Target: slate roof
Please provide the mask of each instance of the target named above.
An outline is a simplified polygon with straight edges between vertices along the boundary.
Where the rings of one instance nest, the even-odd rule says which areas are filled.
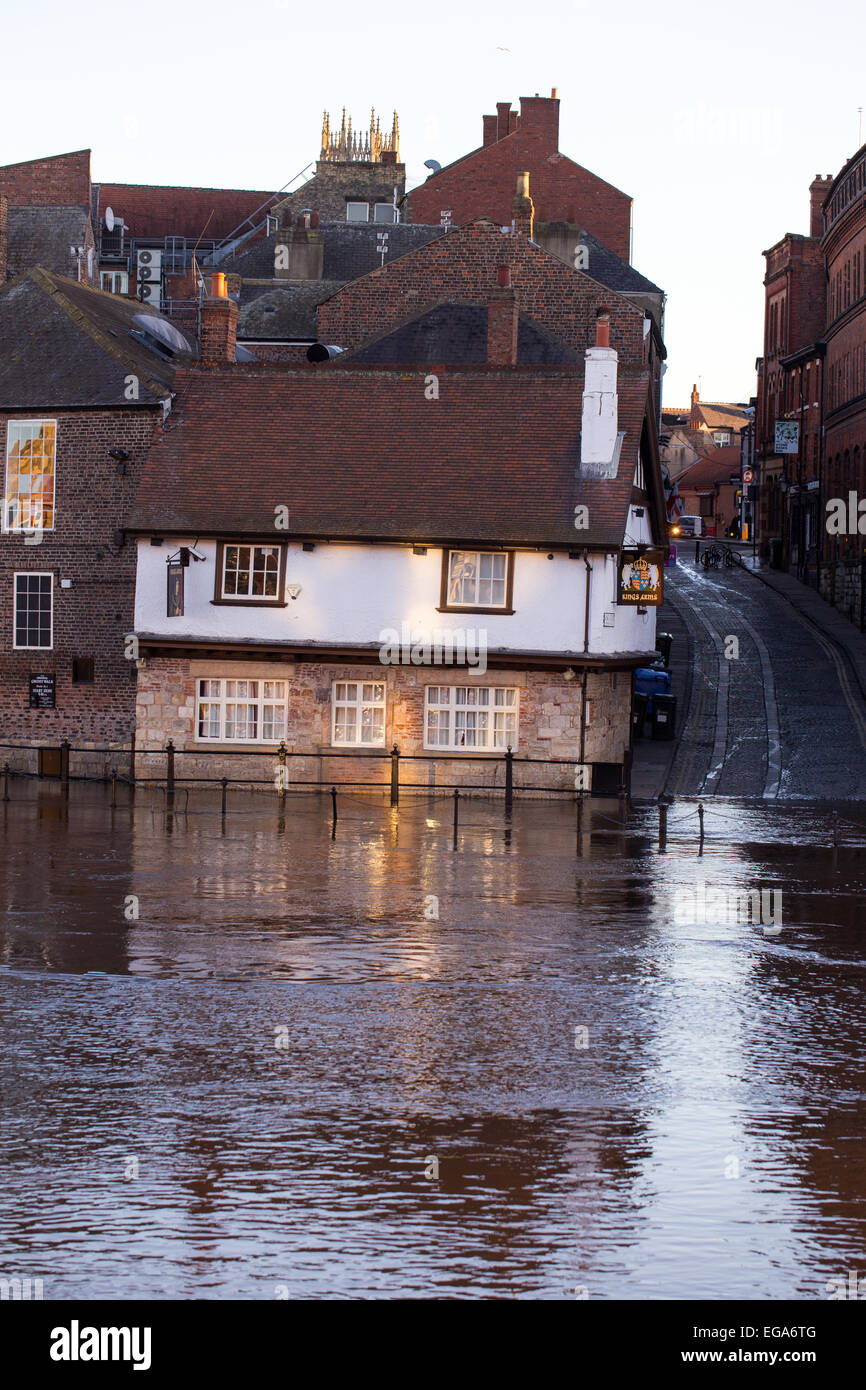
[[[310,340],[317,341],[316,307],[324,299],[341,287],[341,282],[327,281],[245,281],[241,285],[238,339]]]
[[[62,275],[76,274],[77,261],[69,248],[86,245],[89,221],[88,207],[55,206],[10,206],[8,210],[8,243],[7,270],[8,278],[14,278],[38,265]]]
[[[482,364],[487,361],[488,333],[488,313],[486,305],[449,303],[437,307],[347,355],[347,360],[372,364],[438,364],[463,365]],[[523,313],[518,314],[518,365],[565,365],[579,361],[578,354],[555,339],[540,325]]]
[[[92,289],[38,267],[0,289],[0,409],[48,409],[131,404],[125,394],[127,376],[131,373],[139,377],[139,405],[155,404],[170,393],[179,362],[190,363],[191,357],[167,359],[131,336],[134,315],[148,312],[141,304]]]
[[[379,232],[388,232],[386,263],[443,234],[445,230],[442,226],[427,226],[404,223],[389,225],[323,220],[319,228],[323,234],[323,279],[344,282],[355,279],[383,264],[377,249]],[[273,279],[275,235],[256,242],[247,249],[219,264],[219,269],[229,273],[236,273],[246,278]]]
[[[611,480],[579,476],[583,372],[579,369],[471,369],[441,374],[439,400],[425,400],[424,373],[306,364],[290,368],[179,373],[176,406],[149,453],[127,528],[140,531],[260,536],[273,534],[274,505],[288,505],[291,536],[349,539],[613,547],[622,543],[643,424],[650,406],[648,374],[619,377],[619,427],[626,431],[616,477]],[[574,530],[574,507],[579,501],[588,505],[590,526]]]
[[[578,241],[587,248],[587,263],[584,273],[598,282],[622,294],[637,293],[663,295],[662,290],[610,250],[589,232],[582,230]],[[544,224],[546,232],[556,233],[560,228],[566,233],[570,228],[570,223],[552,221]]]

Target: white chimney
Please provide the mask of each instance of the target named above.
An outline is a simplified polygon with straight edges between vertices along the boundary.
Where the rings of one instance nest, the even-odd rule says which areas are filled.
[[[586,350],[581,435],[581,470],[583,474],[601,477],[615,477],[617,470],[622,437],[618,431],[617,352],[609,346],[609,312],[602,310],[597,316],[596,344]]]

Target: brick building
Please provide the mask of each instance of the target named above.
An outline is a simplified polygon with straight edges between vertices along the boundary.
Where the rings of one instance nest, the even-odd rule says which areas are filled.
[[[152,434],[170,407],[176,363],[192,361],[192,354],[174,351],[170,328],[139,305],[91,289],[38,268],[0,289],[0,438],[4,468],[4,502],[0,552],[0,742],[57,746],[63,736],[77,746],[128,745],[134,732],[135,665],[126,652],[124,635],[132,630],[135,577],[135,547],[126,545],[123,527]],[[32,759],[6,751],[3,760],[32,769]],[[101,772],[106,759],[97,754],[91,764]]]
[[[817,175],[810,187],[810,235],[789,233],[766,252],[764,345],[758,368],[758,395],[755,428],[755,456],[760,475],[759,532],[765,554],[771,537],[782,540],[783,562],[803,570],[815,563],[822,530],[819,492],[821,475],[826,307],[826,271],[822,247],[823,221],[822,205],[832,181]],[[776,423],[794,421],[798,431],[798,447],[794,454],[776,453]]]
[[[388,777],[387,748],[434,759],[405,764],[404,783],[502,782],[504,749],[589,765],[592,789],[613,791],[629,781],[631,673],[654,649],[654,609],[616,600],[622,551],[639,563],[664,542],[664,503],[658,467],[653,393],[640,311],[513,233],[481,219],[338,291],[335,311],[350,351],[321,364],[231,366],[228,340],[224,367],[181,375],[175,411],[150,453],[128,528],[139,536],[136,630],[141,656],[137,732],[139,766],[163,770],[165,742],[173,740],[184,776],[220,776],[219,752],[250,752],[231,774],[270,780],[281,739],[295,755],[289,778],[382,781]],[[465,623],[484,642],[484,666],[428,653],[391,661],[382,656],[384,633],[438,633],[446,646],[467,647]],[[575,787],[573,765],[522,769],[523,781]],[[198,555],[166,597],[166,578],[184,547]],[[236,305],[226,299],[226,323],[236,319]],[[335,765],[333,752],[358,754]]]
[[[497,103],[496,115],[483,116],[483,145],[435,172],[407,196],[410,221],[428,224],[445,222],[461,225],[483,216],[503,226],[511,224],[513,191],[518,173],[529,172],[538,223],[563,222],[584,229],[626,263],[631,257],[631,198],[559,151],[559,102],[555,89],[550,97],[521,97],[519,113],[512,111],[510,102]]]

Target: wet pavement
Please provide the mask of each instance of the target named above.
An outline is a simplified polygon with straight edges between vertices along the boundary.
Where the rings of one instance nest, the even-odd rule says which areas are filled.
[[[746,569],[728,568],[706,571],[689,553],[665,573],[666,602],[658,624],[662,629],[674,619],[687,630],[690,684],[677,678],[679,742],[669,761],[643,740],[636,745],[634,790],[637,796],[690,795],[779,799],[866,799],[866,703],[860,686],[858,664],[833,626],[844,621],[813,595],[810,608],[798,607]],[[866,640],[852,629],[851,643],[866,646]]]
[[[284,819],[264,797],[238,795],[225,824],[203,791],[174,817],[143,796],[111,813],[104,788],[74,786],[67,812],[54,787],[15,783],[12,803],[0,806],[0,995],[3,1007],[0,1276],[44,1279],[44,1298],[236,1298],[389,1296],[826,1299],[826,1282],[866,1265],[866,1147],[864,1143],[864,914],[866,807],[839,804],[834,851],[832,806],[709,800],[703,855],[698,855],[696,803],[681,798],[670,810],[667,852],[658,852],[656,808],[639,806],[624,826],[611,804],[593,803],[591,832],[578,839],[573,805],[517,804],[509,824],[499,803],[465,803],[455,849],[448,800],[420,798],[392,811],[374,795],[343,795],[334,839],[326,799],[290,797]],[[706,920],[703,889],[782,891],[782,929],[753,921]],[[773,654],[785,784],[802,785],[813,755],[787,753],[785,675],[796,681],[803,662]],[[729,783],[744,779],[761,797],[768,774],[766,742],[749,730]],[[741,633],[754,663],[770,619],[743,598]],[[744,719],[759,697],[733,682],[729,705]]]

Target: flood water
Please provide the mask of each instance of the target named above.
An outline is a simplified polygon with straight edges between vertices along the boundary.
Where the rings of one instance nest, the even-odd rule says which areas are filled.
[[[464,801],[455,850],[449,799],[407,801],[393,812],[376,795],[343,795],[334,839],[327,798],[289,797],[282,821],[269,798],[235,794],[225,824],[206,795],[179,795],[174,817],[144,796],[111,812],[102,787],[73,786],[67,812],[54,786],[16,783],[0,814],[0,998],[2,1002],[0,1276],[43,1279],[44,1298],[510,1297],[826,1299],[826,1281],[866,1267],[866,1153],[864,1117],[866,809],[839,807],[841,848],[832,850],[829,807],[709,803],[703,856],[699,856],[694,802],[672,806],[667,853],[658,853],[656,810],[637,808],[624,828],[611,804],[594,805],[592,834],[577,842],[573,804],[517,804],[508,827],[501,803]],[[703,920],[698,887],[782,891],[781,931],[754,922]]]

